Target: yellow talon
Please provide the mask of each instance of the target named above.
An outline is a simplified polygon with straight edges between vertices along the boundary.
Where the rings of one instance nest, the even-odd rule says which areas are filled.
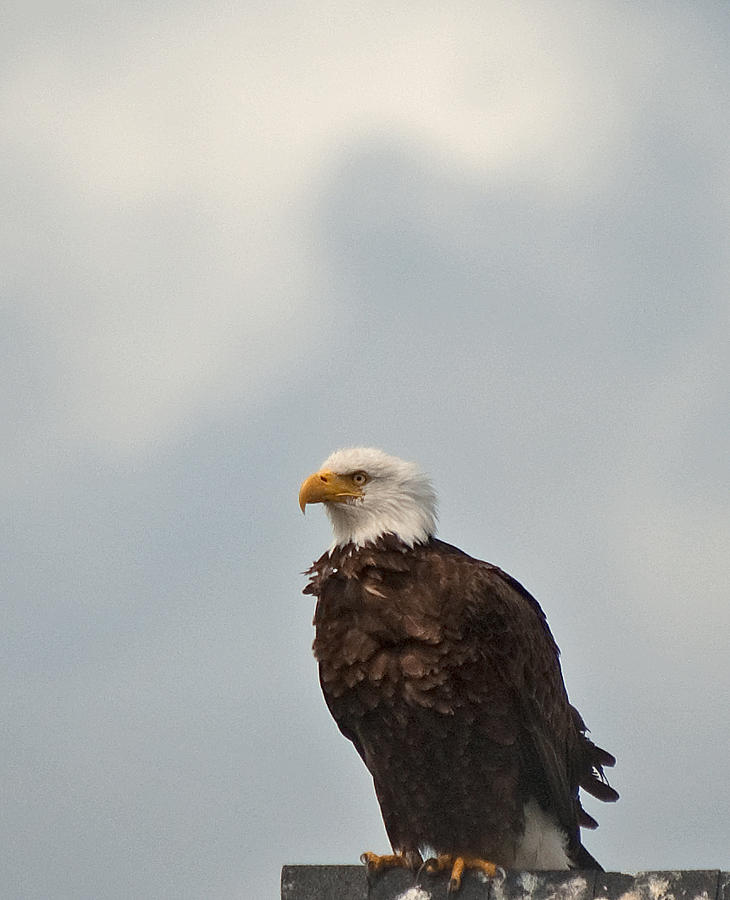
[[[463,875],[465,869],[474,869],[489,877],[495,877],[497,870],[496,864],[478,857],[466,856],[455,856],[447,854],[442,854],[433,859],[429,860],[426,864],[427,871],[432,874],[445,871],[450,871],[448,893],[456,893],[460,889]]]
[[[460,889],[462,877],[465,866],[465,862],[463,857],[457,857],[453,864],[450,877],[448,892],[456,892]]]
[[[378,855],[369,851],[366,851],[360,855],[360,860],[369,870],[377,872],[390,867],[411,868],[412,864],[406,854],[399,853],[386,855]]]

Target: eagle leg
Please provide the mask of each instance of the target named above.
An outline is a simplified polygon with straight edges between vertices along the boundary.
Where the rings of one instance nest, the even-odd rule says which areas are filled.
[[[377,872],[387,868],[396,867],[413,869],[414,870],[421,866],[423,861],[418,851],[411,851],[397,852],[393,854],[383,855],[378,855],[369,851],[367,851],[361,854],[360,861],[367,866],[369,871]]]
[[[460,889],[463,874],[465,869],[474,869],[481,872],[488,877],[494,877],[498,871],[495,864],[479,857],[467,856],[456,856],[448,854],[440,854],[434,859],[429,860],[425,863],[427,872],[434,874],[445,871],[450,871],[448,893],[455,893]]]

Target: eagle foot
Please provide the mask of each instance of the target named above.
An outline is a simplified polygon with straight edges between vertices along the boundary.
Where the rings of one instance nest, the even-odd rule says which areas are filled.
[[[360,855],[360,861],[367,867],[369,871],[377,872],[387,868],[406,868],[415,870],[422,864],[422,860],[417,851],[408,851],[401,853],[382,855],[378,855],[369,851],[366,851]]]
[[[449,854],[440,854],[436,858],[428,860],[425,864],[426,871],[431,874],[435,874],[446,871],[450,873],[448,890],[449,894],[455,893],[460,889],[463,875],[465,869],[473,869],[481,872],[488,877],[493,878],[497,873],[497,866],[493,863],[479,857],[467,856],[456,856]]]

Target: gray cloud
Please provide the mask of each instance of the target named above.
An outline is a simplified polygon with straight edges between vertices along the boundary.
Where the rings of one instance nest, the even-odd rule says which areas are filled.
[[[299,480],[337,446],[363,441],[421,461],[437,481],[443,537],[504,566],[538,595],[561,645],[568,688],[599,741],[617,754],[620,805],[593,811],[602,822],[589,847],[611,869],[722,866],[729,795],[718,777],[728,736],[727,601],[727,293],[728,29],[713,3],[662,11],[567,4],[524,8],[495,3],[456,11],[370,8],[349,18],[324,4],[229,13],[218,6],[150,7],[142,14],[103,7],[62,19],[39,6],[15,31],[2,84],[5,222],[0,245],[4,296],[2,410],[9,427],[3,452],[4,753],[3,884],[16,897],[274,896],[282,862],[355,861],[361,849],[387,846],[369,778],[323,708],[310,651],[312,609],[299,574],[330,540],[324,516],[299,517],[295,496]]]

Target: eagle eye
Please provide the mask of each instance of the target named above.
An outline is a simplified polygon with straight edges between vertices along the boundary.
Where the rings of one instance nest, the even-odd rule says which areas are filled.
[[[366,473],[362,471],[357,471],[351,476],[354,484],[358,486],[362,486],[366,484],[368,480],[368,477]]]

